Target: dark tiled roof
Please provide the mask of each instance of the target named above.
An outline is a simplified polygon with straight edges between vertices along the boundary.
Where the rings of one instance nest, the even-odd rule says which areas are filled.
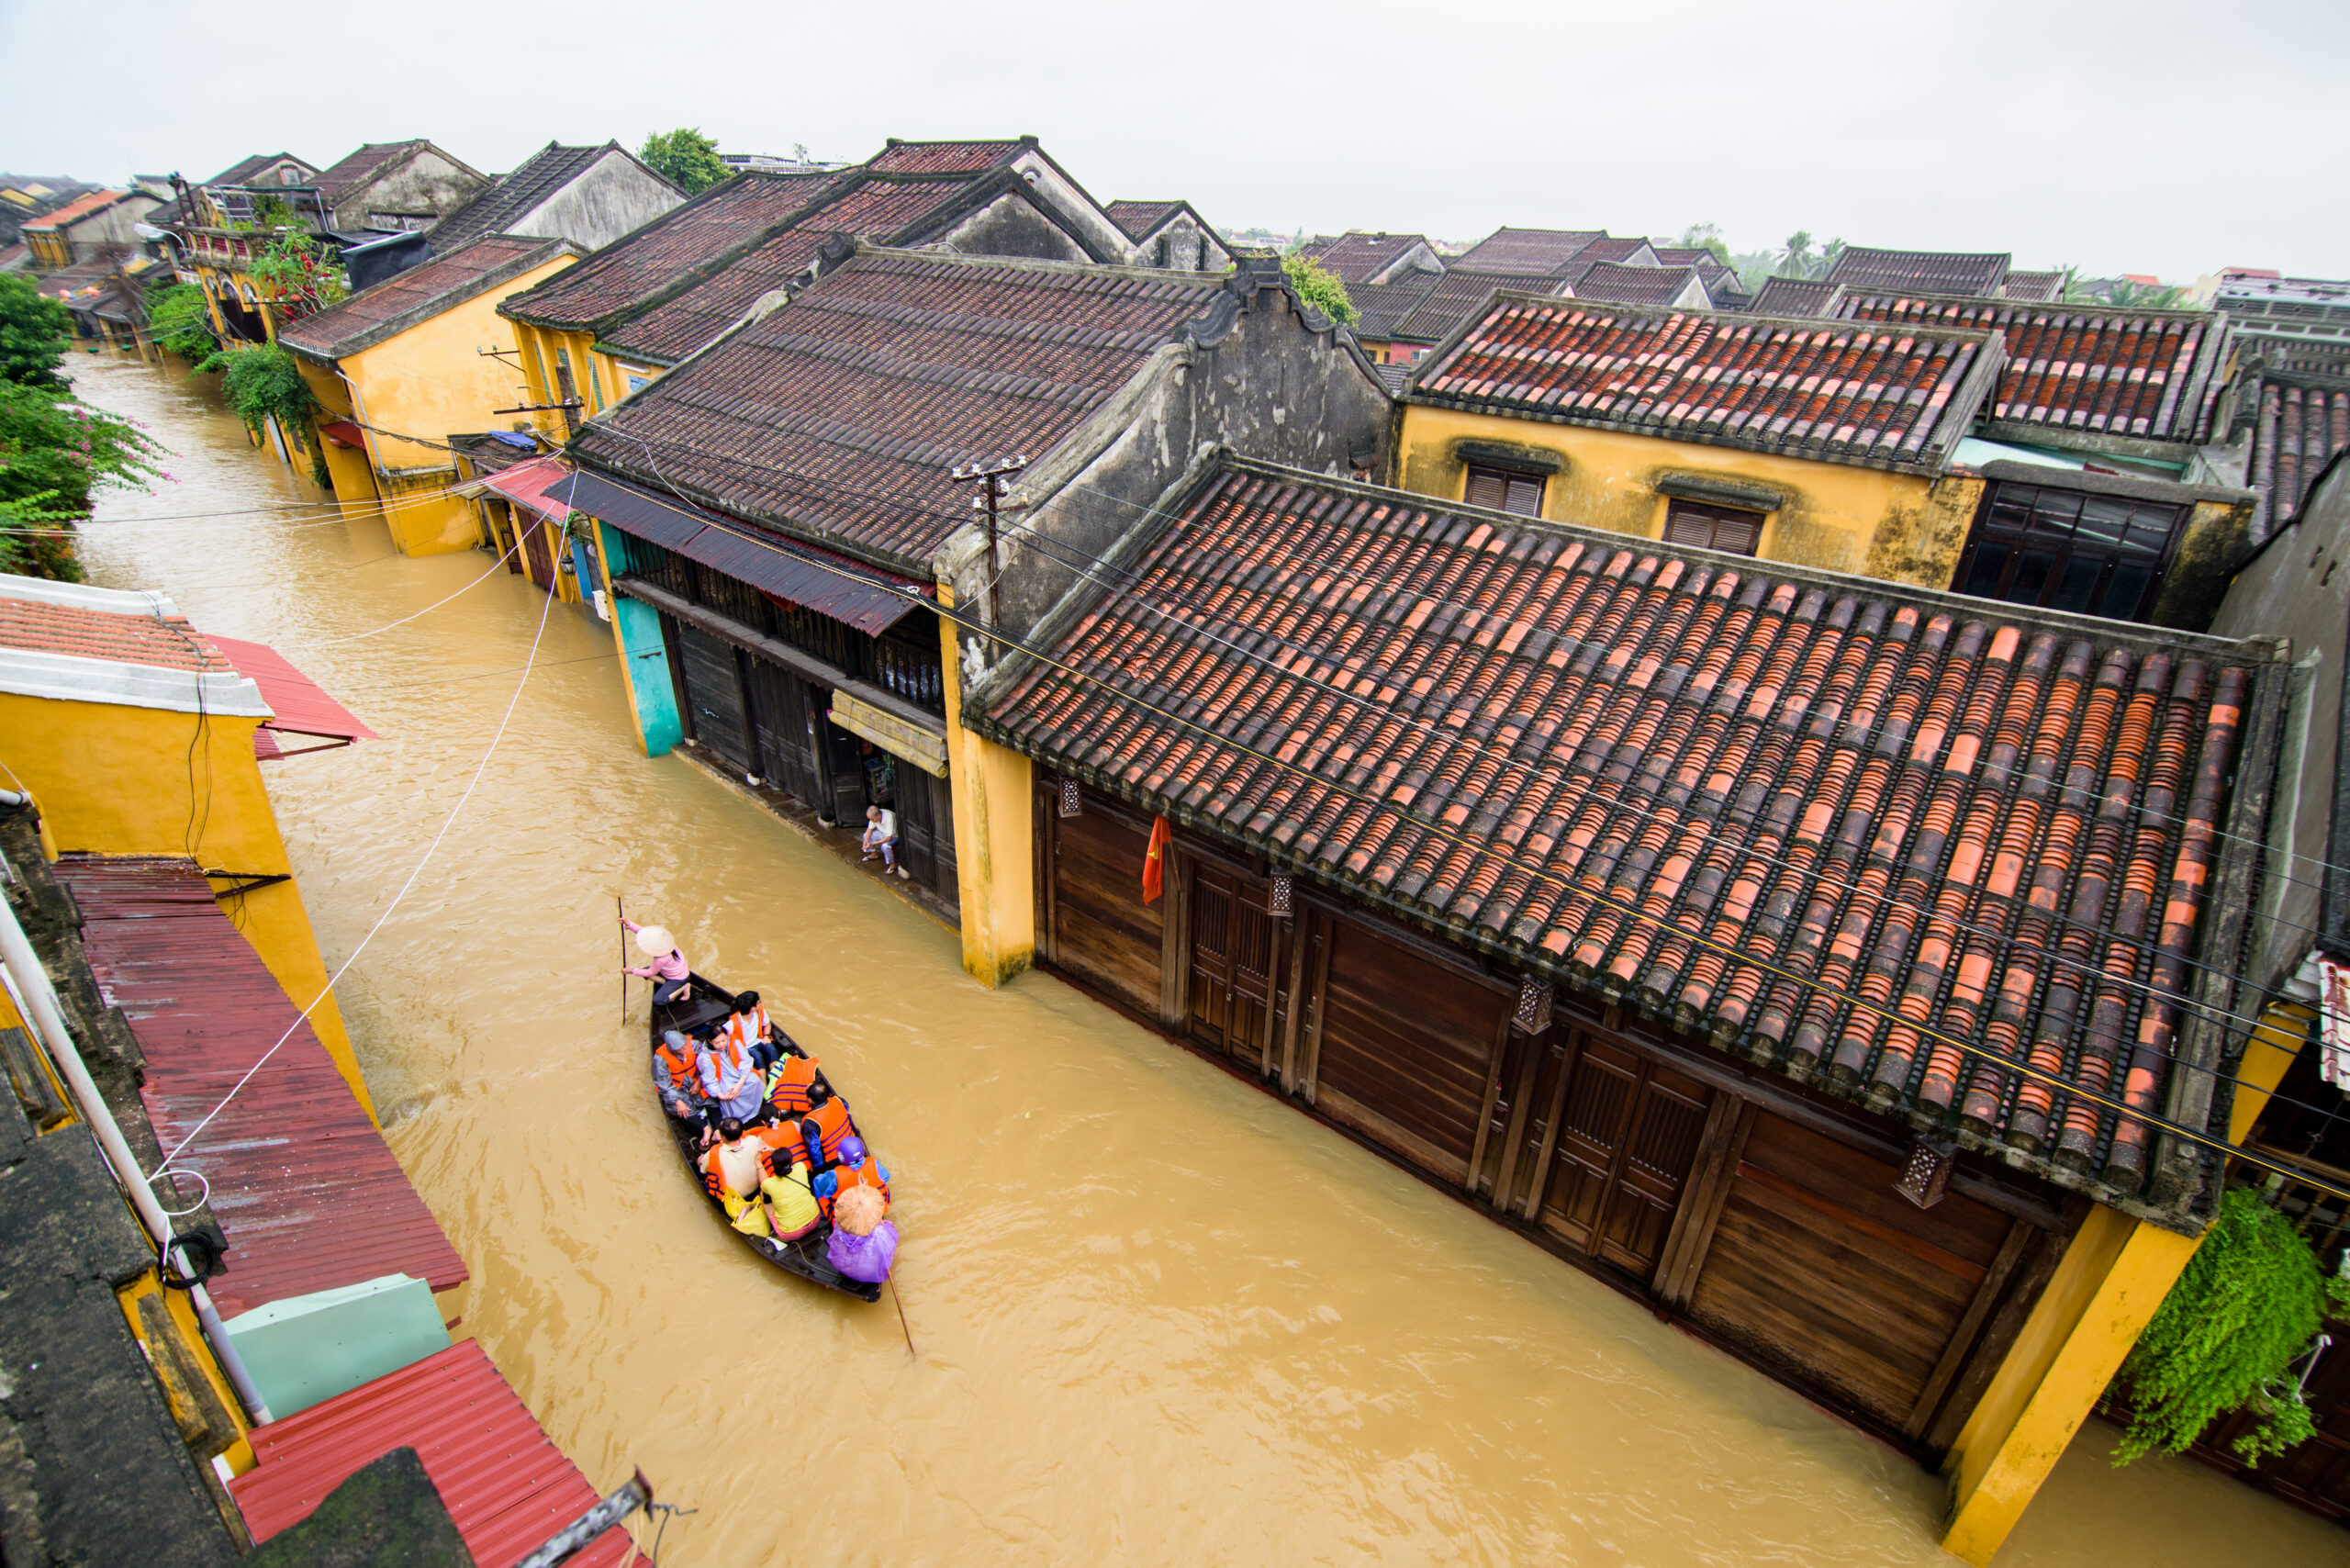
[[[366,144],[319,173],[315,181],[329,206],[336,205],[353,190],[374,180],[413,151],[429,145],[423,138],[388,143]]]
[[[1695,266],[1646,267],[1601,262],[1583,272],[1572,286],[1576,297],[1629,304],[1669,305],[1676,301],[1686,288],[1700,280]]]
[[[1428,244],[1424,234],[1351,231],[1340,236],[1317,236],[1301,248],[1302,252],[1349,285],[1371,279],[1415,247]]]
[[[604,330],[603,334],[614,349],[672,364],[711,342],[738,320],[758,299],[807,272],[823,243],[837,233],[885,241],[912,240],[940,209],[956,205],[976,186],[962,177],[862,181],[853,176],[825,199],[800,211],[787,227],[686,288]]]
[[[565,241],[528,236],[492,235],[398,274],[317,315],[280,329],[279,341],[291,351],[325,360],[356,353],[568,250]]]
[[[1591,244],[1607,238],[1605,230],[1555,230],[1503,227],[1449,263],[1455,269],[1489,273],[1509,272],[1522,275],[1550,275]]]
[[[2259,415],[2253,464],[2254,487],[2261,494],[2266,516],[2265,532],[2272,532],[2296,515],[2309,490],[2332,457],[2350,443],[2350,386],[2340,382],[2285,381],[2271,376],[2261,385]]]
[[[1405,274],[1405,281],[1382,285],[1360,283],[1348,284],[1347,292],[1360,317],[1353,329],[1360,338],[1384,340],[1392,336],[1399,326],[1430,294],[1446,274],[1416,272]]]
[[[1473,316],[1486,298],[1497,289],[1546,289],[1551,286],[1518,274],[1480,271],[1455,266],[1440,277],[1418,307],[1397,322],[1393,335],[1399,339],[1431,344],[1442,342]]]
[[[1553,271],[1550,275],[1576,281],[1593,268],[1603,263],[1639,264],[1643,252],[1653,254],[1646,240],[1639,237],[1615,237],[1603,235],[1580,250]]]
[[[2065,276],[2062,271],[2010,271],[2006,275],[1998,290],[2002,297],[2013,300],[2042,302],[2055,301],[2062,293]]]
[[[255,154],[241,160],[199,184],[207,185],[238,186],[247,185],[280,162],[291,161],[308,170],[311,166],[308,162],[289,153],[282,151],[274,154]]]
[[[1458,342],[1425,362],[1413,379],[1412,400],[1773,452],[1817,460],[1939,472],[1964,434],[1998,363],[1998,347],[1980,332],[1838,321],[1785,321],[1739,314],[1663,309],[1505,294]]]
[[[118,269],[132,267],[132,253],[125,248],[84,263],[80,263],[43,274],[36,282],[37,291],[47,297],[64,299],[101,290],[108,286]]]
[[[2220,388],[2214,364],[2226,350],[2223,330],[2214,318],[2203,312],[2120,309],[2105,307],[1848,292],[1835,312],[1847,319],[1998,330],[2004,335],[2008,358],[2001,382],[1983,411],[1986,419],[2160,441],[2196,441]]]
[[[1841,295],[1839,286],[1826,281],[1781,276],[1768,278],[1749,307],[1753,314],[1777,318],[1814,317],[1830,314]]]
[[[1168,201],[1113,200],[1104,204],[1103,211],[1132,239],[1141,240],[1169,217],[1182,209],[1186,204],[1181,200]]]
[[[607,246],[581,263],[501,304],[501,313],[559,330],[586,330],[638,307],[694,272],[759,239],[767,230],[810,204],[837,177],[830,173],[783,174],[752,171],[736,175]]]
[[[1830,280],[1857,288],[1916,290],[1947,294],[1991,295],[2007,274],[2011,258],[2009,253],[1966,253],[1926,252],[1848,247],[1841,252],[1829,274]]]
[[[1135,376],[1149,354],[1205,312],[1225,282],[1220,276],[869,250],[845,260],[788,305],[730,336],[581,430],[571,449],[586,465],[652,485],[735,517],[777,525],[895,570],[927,571],[931,553],[969,516],[968,502],[946,477],[956,465],[1013,452],[1040,456]]]
[[[864,166],[870,172],[883,174],[973,174],[1008,163],[1035,144],[1033,140],[957,141],[907,141],[891,139],[883,151]]]
[[[1965,1041],[2132,1106],[2160,1113],[2209,862],[2207,836],[2188,843],[2179,819],[2213,824],[2250,692],[2284,676],[2249,647],[1693,552],[1228,459],[1132,541],[1114,598],[1090,585],[1050,615],[1034,640],[1078,676],[1019,656],[969,694],[964,723],[1055,767],[1478,947],[1653,1016],[1839,1096],[2010,1151],[2031,1169],[2112,1197],[2136,1193],[2149,1163],[2149,1129],[1948,1043]],[[2044,895],[2094,935],[2151,942],[2150,898],[2168,952],[2149,991],[2088,976],[2107,950],[2034,907]]]
[[[617,141],[593,146],[567,146],[553,142],[530,157],[511,172],[495,180],[472,200],[450,213],[426,232],[436,253],[446,253],[482,236],[509,232],[514,224],[590,168],[601,157],[619,149]]]

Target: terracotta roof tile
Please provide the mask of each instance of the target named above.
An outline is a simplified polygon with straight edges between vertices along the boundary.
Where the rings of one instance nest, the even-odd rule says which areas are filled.
[[[1348,285],[1348,298],[1360,314],[1354,329],[1360,337],[1381,341],[1393,336],[1401,322],[1409,317],[1431,294],[1446,274],[1430,272],[1407,273],[1403,281],[1383,285],[1355,283]]]
[[[2253,462],[2253,485],[2262,498],[2265,521],[2255,524],[2258,538],[2293,519],[2326,464],[2350,442],[2350,386],[2314,379],[2288,381],[2271,376],[2262,383]]]
[[[1950,294],[1990,295],[2007,275],[2011,259],[2009,253],[1970,253],[1930,252],[1846,246],[1830,270],[1828,280],[1857,288],[1917,290]]]
[[[884,151],[864,166],[870,172],[883,174],[972,174],[1006,164],[1035,144],[1030,140],[903,141],[892,139]]]
[[[1171,215],[1180,211],[1186,204],[1181,201],[1113,200],[1103,205],[1103,209],[1129,238],[1141,240]]]
[[[592,330],[598,323],[641,305],[693,270],[759,239],[768,228],[804,207],[838,176],[829,172],[782,174],[751,170],[712,188],[600,250],[582,263],[501,303],[501,313],[560,330]]]
[[[565,252],[566,241],[531,236],[491,235],[397,274],[327,309],[282,329],[278,339],[289,349],[327,359],[356,352],[402,330],[416,320],[474,297],[501,281]]]
[[[1300,248],[1302,253],[1318,262],[1326,269],[1351,286],[1371,279],[1416,246],[1428,244],[1424,234],[1371,232],[1356,230],[1338,236],[1317,236]]]
[[[1604,230],[1555,230],[1503,227],[1449,263],[1451,267],[1486,273],[1512,273],[1521,275],[1550,275],[1595,241],[1609,238]]]
[[[1229,458],[1165,508],[1109,595],[1090,585],[1049,617],[1035,640],[1079,676],[1022,656],[970,691],[963,722],[995,741],[1467,943],[1643,1012],[1836,1094],[2009,1151],[2026,1166],[2101,1193],[2135,1193],[2149,1166],[2149,1128],[2014,1070],[2024,1063],[2138,1110],[2161,1111],[2219,802],[2252,684],[2280,678],[2240,645],[1686,552]]]
[[[1832,313],[1846,319],[1998,330],[2005,339],[2007,360],[2001,382],[1983,410],[1987,419],[2160,441],[2196,441],[2219,389],[2214,371],[2227,346],[2221,323],[2207,313],[1848,290]]]
[[[62,229],[111,207],[136,193],[118,189],[101,189],[82,195],[64,206],[36,218],[26,220],[20,227],[26,231],[48,231]]]
[[[1840,286],[1824,280],[1775,276],[1768,279],[1755,296],[1750,308],[1752,314],[1778,318],[1818,317],[1830,314],[1841,297]]]
[[[896,570],[926,572],[931,554],[969,514],[946,477],[955,465],[1011,452],[1042,454],[1127,382],[1151,353],[1203,313],[1225,282],[1221,277],[899,251],[866,251],[844,261],[785,306],[732,335],[581,430],[572,449],[585,465],[656,487],[739,518],[777,525]]]
[[[859,183],[855,177],[792,217],[787,229],[744,252],[709,276],[603,330],[613,347],[670,364],[696,352],[735,324],[758,299],[805,274],[825,241],[837,234],[885,241],[897,238],[973,189],[969,181],[958,178]]]
[[[1498,289],[1547,292],[1555,286],[1517,274],[1477,270],[1456,266],[1438,278],[1416,308],[1395,323],[1393,337],[1427,345],[1441,342],[1479,312],[1481,307]]]
[[[617,142],[590,146],[570,146],[551,142],[509,173],[494,180],[476,196],[441,219],[426,231],[435,254],[447,254],[469,241],[487,235],[503,233],[609,153],[619,153]]]
[[[19,599],[0,599],[0,646],[194,672],[235,673],[235,665],[204,635],[192,630],[184,620],[161,621],[148,616],[115,613]]]
[[[1986,386],[1979,367],[1998,364],[1998,343],[1975,331],[1837,321],[1793,322],[1738,314],[1664,309],[1504,293],[1455,343],[1429,357],[1414,375],[1410,400],[1783,453],[1829,461],[1939,472],[1966,429]]]
[[[1673,304],[1693,283],[1702,282],[1695,266],[1638,266],[1602,262],[1581,274],[1572,286],[1575,297],[1619,303],[1664,306]]]

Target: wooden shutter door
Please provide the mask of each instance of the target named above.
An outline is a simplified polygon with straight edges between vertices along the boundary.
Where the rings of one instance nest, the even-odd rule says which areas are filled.
[[[1897,1431],[1922,1432],[1956,1373],[2035,1228],[1953,1190],[1931,1209],[1919,1210],[1892,1192],[1899,1167],[1768,1112],[1759,1114],[1738,1164],[1690,1299],[1690,1318],[1792,1379]]]
[[[750,662],[756,741],[766,778],[804,803],[816,807],[820,801],[809,700],[805,685],[798,677],[767,661],[754,657]]]
[[[1535,1217],[1559,1238],[1646,1282],[1652,1278],[1697,1150],[1713,1092],[1622,1045],[1579,1032],[1557,1092],[1560,1106],[1548,1182],[1537,1192]]]
[[[1160,1012],[1164,899],[1145,905],[1140,879],[1148,840],[1147,832],[1106,813],[1095,798],[1087,797],[1081,816],[1060,818],[1050,792],[1058,781],[1047,778],[1043,819],[1050,840],[1049,924],[1054,965],[1101,989],[1146,1015],[1156,1018]]]
[[[1192,1037],[1237,1060],[1261,1064],[1267,1048],[1272,1011],[1271,973],[1274,966],[1276,923],[1269,911],[1270,888],[1264,881],[1205,862],[1189,859],[1190,918],[1189,1032]]]
[[[932,797],[928,787],[930,777],[901,758],[897,767],[896,806],[900,838],[899,859],[911,879],[926,887],[935,887],[937,870],[935,853],[935,825],[932,814]]]
[[[695,737],[707,748],[746,773],[752,771],[752,756],[748,742],[742,680],[734,648],[694,626],[680,624],[678,631],[687,693],[693,711]]]

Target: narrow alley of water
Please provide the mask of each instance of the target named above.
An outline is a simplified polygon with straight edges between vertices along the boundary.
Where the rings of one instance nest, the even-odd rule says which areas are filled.
[[[1332,1133],[1041,974],[991,993],[960,973],[956,935],[680,756],[648,762],[628,726],[609,630],[578,607],[554,605],[503,741],[436,857],[338,989],[393,1148],[473,1271],[464,1320],[546,1428],[600,1486],[642,1465],[666,1499],[700,1510],[669,1526],[664,1563],[1410,1562],[1935,1564],[1942,1483],[1899,1454]],[[107,498],[82,548],[94,582],[167,590],[202,630],[270,643],[383,734],[380,740],[270,765],[269,784],[328,964],[341,963],[383,913],[472,777],[521,675],[546,600],[504,570],[403,625],[493,566],[487,553],[402,559],[377,519],[258,510],[319,494],[247,440],[204,385],[113,357],[76,356],[84,396],[141,420],[173,454],[153,493]],[[827,1294],[762,1264],[715,1221],[679,1168],[647,1085],[642,986],[621,1018],[614,900],[672,926],[699,969],[756,989],[843,1089],[896,1179],[909,1352],[893,1312]],[[2109,1466],[2113,1431],[2094,1426],[2077,1440],[2000,1557],[2001,1567],[2350,1562],[2350,1535],[2188,1462]]]

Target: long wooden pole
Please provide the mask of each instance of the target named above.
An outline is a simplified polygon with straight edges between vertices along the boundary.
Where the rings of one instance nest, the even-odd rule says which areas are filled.
[[[918,1360],[918,1354],[914,1349],[902,1308],[902,1305],[892,1278],[887,1283],[893,1305],[896,1308],[911,1358]]]
[[[621,923],[620,939],[621,973],[620,977],[621,997],[621,1024],[624,1028],[627,1019],[627,935],[623,896],[616,892],[616,904]]]

